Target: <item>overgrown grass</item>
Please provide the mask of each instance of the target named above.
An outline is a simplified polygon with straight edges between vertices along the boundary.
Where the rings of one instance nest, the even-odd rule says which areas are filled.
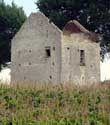
[[[46,85],[36,84],[38,85],[24,86],[5,86],[1,85],[0,88],[0,125],[109,125],[110,123],[110,85],[101,85],[93,87],[75,87],[75,86],[71,84],[63,85],[53,86],[50,84]]]

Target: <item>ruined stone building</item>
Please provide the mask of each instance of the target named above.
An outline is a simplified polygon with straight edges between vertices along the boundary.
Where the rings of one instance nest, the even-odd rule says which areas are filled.
[[[32,13],[27,20],[23,25],[20,30],[15,36],[12,41],[11,55],[12,67],[11,66],[12,73],[11,71],[12,82],[19,81],[33,81],[46,82],[59,83],[68,82],[70,81],[74,83],[88,83],[92,81],[97,82],[101,81],[100,80],[100,48],[98,40],[98,36],[96,34],[89,31],[76,21],[75,20],[68,22],[62,31],[56,26],[51,22],[49,20],[45,15],[40,12],[36,12],[38,13]]]

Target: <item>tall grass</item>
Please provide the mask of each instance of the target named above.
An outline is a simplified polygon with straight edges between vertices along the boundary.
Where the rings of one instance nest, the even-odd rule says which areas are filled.
[[[0,88],[0,125],[109,125],[110,123],[110,85],[101,85],[88,87],[86,86],[81,87],[75,86],[71,84],[61,85],[43,84],[33,84],[33,86],[30,82],[31,85],[21,86],[20,85],[14,86],[7,86],[1,85]]]

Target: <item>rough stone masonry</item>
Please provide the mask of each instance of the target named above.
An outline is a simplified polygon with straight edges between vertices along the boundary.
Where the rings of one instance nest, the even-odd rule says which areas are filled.
[[[11,75],[11,80],[12,82],[29,81],[46,82],[50,82],[56,84],[61,83],[72,82],[76,84],[82,84],[86,83],[88,84],[92,82],[98,83],[100,80],[100,47],[99,42],[98,35],[89,31],[76,21],[74,20],[68,22],[62,31],[49,20],[45,15],[40,12],[36,12],[38,13],[32,13],[23,25],[19,31],[12,40],[11,57],[12,64],[11,69],[12,70]]]

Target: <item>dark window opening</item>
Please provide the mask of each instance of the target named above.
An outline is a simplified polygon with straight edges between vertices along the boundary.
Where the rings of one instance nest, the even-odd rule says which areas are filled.
[[[71,48],[67,47],[67,51],[68,50]]]
[[[51,57],[51,48],[50,47],[46,47],[45,49],[46,53],[46,57]]]
[[[52,76],[50,76],[50,79],[52,79]]]
[[[81,66],[85,66],[85,51],[84,50],[80,50],[80,64]]]

